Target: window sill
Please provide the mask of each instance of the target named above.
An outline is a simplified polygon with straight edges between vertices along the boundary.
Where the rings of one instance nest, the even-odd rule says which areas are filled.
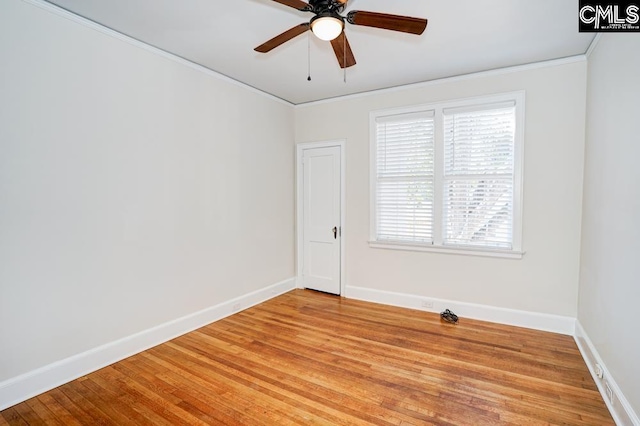
[[[520,251],[491,249],[480,249],[464,247],[450,246],[444,246],[405,244],[394,242],[369,241],[369,246],[372,248],[396,250],[414,251],[440,253],[449,254],[475,256],[491,257],[513,259],[522,259],[524,252]]]

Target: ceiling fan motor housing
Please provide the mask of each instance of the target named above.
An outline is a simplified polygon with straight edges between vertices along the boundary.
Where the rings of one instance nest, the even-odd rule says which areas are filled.
[[[339,13],[343,11],[345,7],[345,3],[335,0],[309,0],[309,4],[311,7],[311,11],[317,15],[329,12],[333,13],[332,17],[339,17]]]

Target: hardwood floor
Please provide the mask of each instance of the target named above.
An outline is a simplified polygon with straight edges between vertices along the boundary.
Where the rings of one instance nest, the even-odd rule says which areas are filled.
[[[106,424],[200,425],[209,424],[248,425],[316,424],[321,425],[475,425],[524,424],[603,425],[614,424],[572,337],[464,319],[456,326],[440,322],[439,315],[345,299],[305,290],[296,290],[129,358],[0,412],[0,424],[46,424],[69,425]]]

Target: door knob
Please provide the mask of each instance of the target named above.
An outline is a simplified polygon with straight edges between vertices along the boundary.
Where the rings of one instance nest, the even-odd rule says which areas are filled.
[[[332,231],[334,234],[334,239],[337,239],[337,227],[334,226],[332,230]]]

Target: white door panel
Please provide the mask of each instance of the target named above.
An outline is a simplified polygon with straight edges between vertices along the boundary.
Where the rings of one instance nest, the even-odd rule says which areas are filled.
[[[341,193],[340,147],[304,149],[303,155],[303,287],[336,294],[340,294],[340,239]]]

